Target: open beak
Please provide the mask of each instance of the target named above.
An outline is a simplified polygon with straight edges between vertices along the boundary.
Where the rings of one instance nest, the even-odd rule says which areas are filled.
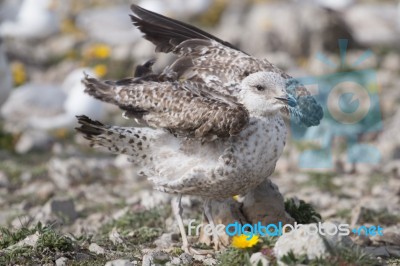
[[[284,96],[286,97],[275,97],[275,99],[280,100],[287,104],[291,107],[295,107],[297,104],[297,100],[292,96],[288,94],[286,95]]]

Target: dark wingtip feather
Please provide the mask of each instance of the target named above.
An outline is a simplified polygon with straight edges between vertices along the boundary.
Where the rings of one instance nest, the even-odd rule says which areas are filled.
[[[135,78],[140,77],[144,77],[148,75],[152,74],[152,67],[156,61],[156,59],[152,59],[150,60],[149,60],[143,64],[142,65],[138,65],[135,70],[134,76]]]
[[[145,38],[151,42],[156,46],[156,51],[161,52],[171,52],[175,46],[187,40],[194,39],[214,40],[226,46],[239,51],[239,49],[228,42],[226,42],[196,27],[174,19],[166,17],[157,13],[145,9],[132,3],[131,9],[135,15],[130,15],[133,24],[143,33]]]
[[[105,125],[98,121],[92,120],[88,117],[84,115],[80,115],[82,116],[76,116],[80,125],[80,127],[76,127],[75,130],[83,134],[85,134],[85,138],[89,139],[94,135],[99,135],[105,132]]]
[[[115,104],[114,93],[113,88],[115,83],[111,82],[104,82],[97,79],[93,77],[87,75],[82,79],[82,83],[85,87],[85,93],[86,93],[102,101]]]

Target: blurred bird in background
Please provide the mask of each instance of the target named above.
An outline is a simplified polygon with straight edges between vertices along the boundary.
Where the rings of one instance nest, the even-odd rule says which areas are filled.
[[[56,0],[25,0],[20,4],[19,10],[15,19],[2,22],[0,26],[0,35],[4,37],[10,37],[22,39],[41,39],[46,38],[58,32],[59,30],[59,19],[56,12],[54,11],[56,2]]]
[[[3,43],[2,45],[2,41],[0,38],[0,109],[4,102],[6,101],[11,90],[13,85],[13,82],[10,68],[8,62],[8,61],[4,52]]]

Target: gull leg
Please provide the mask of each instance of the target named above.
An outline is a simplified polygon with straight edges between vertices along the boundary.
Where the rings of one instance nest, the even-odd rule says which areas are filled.
[[[176,220],[177,220],[179,229],[181,234],[182,240],[182,248],[186,253],[190,253],[189,250],[189,245],[186,232],[185,233],[185,229],[182,218],[182,211],[181,200],[182,196],[180,193],[177,198],[178,199],[172,199],[172,204],[171,202],[173,212]]]
[[[176,220],[177,220],[181,235],[182,239],[182,248],[186,253],[191,254],[195,254],[202,255],[211,253],[207,251],[197,250],[190,247],[185,229],[182,218],[182,211],[181,200],[182,196],[180,193],[176,199],[172,199],[171,206],[172,204],[172,209]]]
[[[206,199],[204,205],[204,212],[208,221],[212,227],[213,228],[215,229],[216,228],[211,210],[210,199]],[[220,240],[216,230],[213,230],[213,240],[214,248],[215,250],[219,250],[220,246]]]

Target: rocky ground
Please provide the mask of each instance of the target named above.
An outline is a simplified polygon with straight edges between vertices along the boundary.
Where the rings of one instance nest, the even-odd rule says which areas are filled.
[[[61,128],[33,133],[29,128],[13,133],[6,131],[7,117],[1,119],[0,143],[0,265],[400,265],[400,140],[398,132],[400,124],[400,112],[397,107],[400,102],[400,59],[396,15],[396,2],[384,1],[378,6],[375,1],[366,1],[354,6],[328,11],[312,6],[303,6],[300,10],[292,2],[258,1],[216,1],[209,2],[208,12],[185,16],[176,11],[181,18],[196,24],[258,56],[267,58],[295,77],[328,75],[338,73],[372,69],[376,75],[378,101],[372,103],[372,110],[382,118],[347,133],[336,131],[332,119],[324,120],[322,132],[308,132],[300,137],[289,135],[287,144],[271,180],[279,189],[285,202],[284,209],[296,221],[305,225],[317,222],[347,223],[352,228],[359,226],[381,226],[384,230],[383,236],[358,236],[352,232],[349,237],[307,237],[300,231],[279,237],[261,237],[256,245],[246,248],[236,248],[228,244],[228,248],[206,255],[189,255],[182,250],[179,230],[170,205],[173,196],[154,191],[146,180],[137,175],[126,159],[94,150],[70,128]],[[115,44],[115,37],[98,36],[99,29],[89,25],[83,26],[79,14],[98,8],[110,8],[106,1],[94,1],[87,5],[75,0],[72,9],[61,11],[63,22],[60,32],[40,42],[9,39],[5,41],[6,54],[13,68],[15,85],[33,82],[59,83],[70,70],[83,66],[91,67],[105,78],[116,79],[132,75],[134,65],[153,56],[153,47],[141,41],[131,39]],[[349,38],[348,62],[355,62],[368,48],[374,53],[358,66],[341,66],[333,69],[316,59],[317,52],[322,51],[331,61],[340,62],[337,38]],[[322,146],[333,158],[332,168],[316,169],[300,167],[301,158],[322,162],[323,154],[303,158],[305,152]],[[183,197],[184,217],[185,226],[194,218],[197,224],[202,222],[203,201],[199,198]],[[267,217],[272,199],[262,193],[257,195],[262,204],[250,211],[244,212],[245,219],[258,212]],[[103,121],[120,125],[129,125],[115,108],[106,105]],[[370,144],[378,150],[353,149],[355,156],[346,153],[349,143],[346,138],[357,134],[357,142]],[[228,200],[241,211],[246,210],[249,195]],[[355,157],[375,158],[378,151],[380,160],[373,163],[353,163]],[[199,250],[213,248],[199,242],[197,237],[191,237],[190,242]],[[160,67],[170,59],[161,57],[156,67]],[[366,133],[365,127],[376,129]],[[118,1],[122,5],[128,1]]]

